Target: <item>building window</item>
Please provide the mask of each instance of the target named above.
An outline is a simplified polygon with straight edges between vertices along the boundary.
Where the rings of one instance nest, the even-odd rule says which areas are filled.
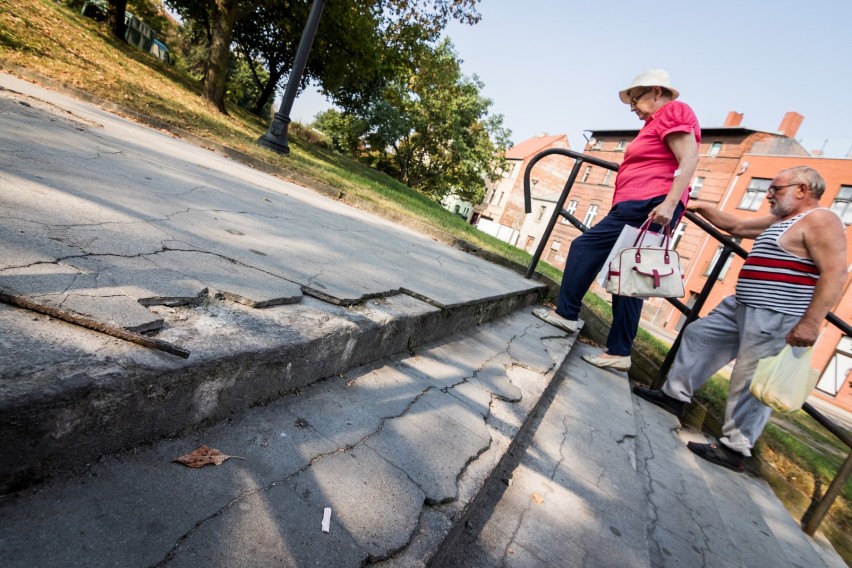
[[[572,215],[574,215],[576,211],[578,204],[577,200],[570,200],[565,210],[566,212]],[[569,224],[569,221],[565,217],[561,217],[561,223],[565,224]]]
[[[501,205],[503,197],[505,192],[500,192],[500,196],[496,205],[499,207]]]
[[[584,218],[583,223],[586,227],[591,227],[596,216],[598,212],[599,206],[596,204],[591,204]]]
[[[712,157],[713,157],[717,156],[720,152],[722,148],[722,143],[720,142],[713,142],[709,150],[708,155]]]
[[[848,225],[852,224],[852,186],[842,185],[830,208],[838,214],[842,219],[844,224]]]
[[[603,148],[603,141],[601,140],[595,140],[594,144],[592,145],[592,149],[595,150],[602,150]]]
[[[551,249],[557,251],[559,250],[561,246],[561,242],[559,241],[555,241],[554,239],[551,244]]]
[[[705,181],[705,177],[696,176],[691,186],[691,190],[689,196],[691,198],[696,198],[698,197],[703,186]]]
[[[609,185],[609,182],[612,174],[612,170],[607,170],[604,177],[603,182],[602,180],[602,185]]]
[[[681,238],[685,233],[687,225],[685,222],[680,222],[673,233],[670,248],[676,249],[678,245]]]
[[[539,222],[542,220],[545,215],[547,207],[545,206],[541,206],[539,210],[539,212],[536,221]]]
[[[592,165],[587,165],[584,171],[582,178],[581,177],[581,182],[587,182],[588,179],[590,175],[592,169]]]
[[[626,140],[624,139],[620,139],[617,144],[616,148],[614,149],[617,151],[624,151],[626,146]]]
[[[723,251],[724,245],[720,243],[703,276],[709,276],[709,275],[719,259]],[[732,263],[733,259],[736,255],[732,252],[728,257],[718,276],[718,280],[720,281],[724,279]],[[741,238],[737,237],[732,237],[733,241],[738,244],[741,242]]]
[[[528,235],[525,249],[529,252],[531,252],[535,241],[535,237],[533,236],[529,236]]]
[[[752,211],[757,211],[761,205],[768,191],[771,181],[770,179],[758,178],[752,178],[747,186],[746,191],[742,199],[737,208]]]

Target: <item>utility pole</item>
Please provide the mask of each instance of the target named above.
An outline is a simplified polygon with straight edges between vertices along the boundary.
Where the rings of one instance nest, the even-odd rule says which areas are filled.
[[[273,119],[267,132],[257,140],[260,145],[283,154],[289,154],[288,133],[288,128],[291,121],[290,114],[297,90],[302,78],[308,57],[326,0],[314,0],[311,9],[298,49],[279,110],[274,114]]]

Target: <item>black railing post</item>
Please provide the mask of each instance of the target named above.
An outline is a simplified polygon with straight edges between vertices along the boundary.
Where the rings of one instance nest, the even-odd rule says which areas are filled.
[[[546,244],[555,226],[557,219],[561,216],[561,212],[568,195],[578,174],[582,161],[575,161],[574,165],[557,203],[545,229],[543,235],[525,275],[525,278],[530,279],[532,276],[544,250]]]
[[[803,517],[801,521],[802,530],[808,535],[813,536],[836,498],[841,492],[846,482],[852,474],[852,452],[847,457],[843,464],[823,496],[810,507]]]
[[[707,278],[704,285],[695,302],[688,311],[686,319],[669,351],[660,367],[657,379],[650,385],[654,389],[659,389],[665,381],[667,374],[673,363],[681,342],[683,333],[689,324],[698,319],[698,315],[705,304],[708,297],[718,279],[722,269],[733,251],[731,247],[724,245],[718,259]]]
[[[532,202],[530,176],[532,170],[539,160],[550,155],[560,155],[569,157],[575,160],[574,165],[553,213],[525,275],[527,279],[531,278],[537,266],[546,243],[549,239],[558,217],[564,216],[563,211],[565,201],[575,181],[582,164],[586,162],[617,172],[619,168],[617,164],[565,149],[557,148],[552,148],[541,152],[531,159],[524,172],[524,184],[525,214],[531,213]]]

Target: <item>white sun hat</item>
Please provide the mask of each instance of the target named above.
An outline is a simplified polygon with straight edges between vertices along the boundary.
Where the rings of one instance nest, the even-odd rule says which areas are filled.
[[[668,74],[665,70],[659,69],[653,69],[644,71],[636,76],[630,86],[618,93],[621,101],[626,104],[630,104],[630,98],[628,94],[630,90],[636,87],[655,87],[653,86],[663,87],[671,91],[673,95],[673,100],[678,98],[680,92],[670,85],[670,79]]]

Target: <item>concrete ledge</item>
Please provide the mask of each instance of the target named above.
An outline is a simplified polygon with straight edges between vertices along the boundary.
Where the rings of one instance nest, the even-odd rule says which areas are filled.
[[[158,337],[192,352],[187,360],[137,346],[17,308],[0,305],[0,328],[10,330],[3,338],[0,359],[0,457],[0,492],[16,491],[46,477],[79,469],[102,455],[180,433],[187,428],[219,421],[247,408],[293,392],[312,383],[449,336],[514,311],[539,300],[542,290],[482,300],[442,310],[404,294],[378,299],[347,309],[308,298],[296,304],[258,310],[216,299],[195,307],[158,308],[167,326]]]
[[[304,566],[316,564],[359,567],[369,563],[406,567],[426,565],[453,526],[463,522],[471,503],[512,447],[546,393],[577,336],[560,333],[522,309],[513,314],[396,357],[309,385],[280,399],[184,435],[101,458],[82,475],[45,484],[0,501],[3,535],[0,562],[9,567],[66,565],[107,566]],[[190,469],[171,461],[203,443],[243,459],[231,459],[220,466]],[[360,316],[374,321],[414,307],[403,300],[397,306],[365,306]],[[332,509],[330,533],[319,530],[325,507]],[[320,326],[314,315],[304,308],[298,316]]]

